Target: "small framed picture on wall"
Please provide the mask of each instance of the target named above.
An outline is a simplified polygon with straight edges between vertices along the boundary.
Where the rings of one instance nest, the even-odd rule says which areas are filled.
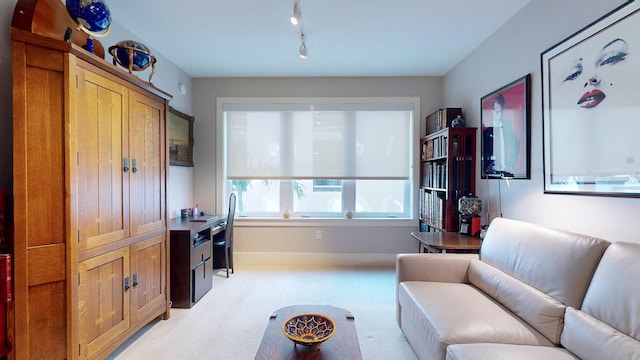
[[[169,142],[169,151],[170,165],[178,166],[194,167],[193,158],[193,127],[194,117],[185,114],[170,107],[168,116]]]

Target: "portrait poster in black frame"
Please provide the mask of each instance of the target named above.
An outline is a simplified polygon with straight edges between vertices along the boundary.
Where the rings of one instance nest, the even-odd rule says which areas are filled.
[[[640,1],[626,3],[541,54],[543,107],[544,193],[639,197],[640,193],[640,147],[638,143],[640,132],[640,23]]]
[[[486,95],[481,98],[481,179],[493,178],[500,179],[504,177],[516,179],[530,179],[530,75],[528,74]]]
[[[168,120],[169,146],[169,153],[170,165],[175,166],[180,166],[193,167],[193,146],[194,142],[193,137],[193,129],[194,117],[185,114],[169,106]]]

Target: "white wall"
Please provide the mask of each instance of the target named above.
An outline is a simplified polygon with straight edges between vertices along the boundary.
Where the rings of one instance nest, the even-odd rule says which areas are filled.
[[[261,263],[276,266],[289,265],[301,262],[308,265],[376,265],[381,263],[392,264],[396,253],[417,251],[417,242],[411,238],[410,231],[417,231],[417,221],[411,221],[410,225],[392,226],[384,222],[358,221],[354,220],[346,224],[342,221],[316,223],[309,221],[284,220],[273,223],[252,223],[236,218],[234,234],[236,260],[241,264]],[[216,198],[215,174],[220,170],[215,158],[216,117],[216,97],[280,97],[305,96],[309,97],[344,96],[420,96],[421,119],[442,105],[442,79],[431,77],[399,78],[228,78],[194,79],[195,143],[202,144],[195,156],[196,167],[194,173],[194,201],[198,201],[203,209],[217,208],[218,212],[226,212],[221,206],[225,200]],[[323,240],[315,240],[315,230],[322,230]]]
[[[625,2],[621,0],[609,1],[587,0],[534,0],[444,77],[444,105],[461,105],[465,111],[466,122],[473,126],[480,126],[480,98],[528,73],[531,74],[531,165],[532,179],[512,181],[510,190],[502,184],[502,213],[507,217],[604,238],[611,241],[623,241],[640,242],[640,222],[636,219],[640,209],[640,199],[548,194],[543,194],[542,114],[540,56],[542,52],[606,14]],[[491,209],[497,209],[497,181],[490,181]],[[477,176],[480,197],[486,198],[486,183]]]

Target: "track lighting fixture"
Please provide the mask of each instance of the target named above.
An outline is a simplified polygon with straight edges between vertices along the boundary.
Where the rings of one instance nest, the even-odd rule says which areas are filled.
[[[299,54],[300,58],[305,59],[307,58],[307,48],[304,39],[304,34],[301,34],[301,43],[299,51]]]
[[[300,58],[305,59],[307,58],[307,54],[308,50],[306,45],[304,31],[304,27],[300,3],[300,0],[294,0],[294,4],[293,13],[290,19],[291,23],[295,26],[299,27],[300,36],[301,44],[299,50],[299,54]]]
[[[300,24],[301,14],[299,3],[297,0],[294,3],[293,13],[290,18],[290,20],[291,24],[296,25]]]

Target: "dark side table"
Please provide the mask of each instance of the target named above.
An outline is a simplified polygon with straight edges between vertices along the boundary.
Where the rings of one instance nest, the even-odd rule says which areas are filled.
[[[419,244],[419,252],[440,253],[479,253],[482,242],[481,238],[466,235],[455,232],[412,232],[411,236],[418,240]]]

